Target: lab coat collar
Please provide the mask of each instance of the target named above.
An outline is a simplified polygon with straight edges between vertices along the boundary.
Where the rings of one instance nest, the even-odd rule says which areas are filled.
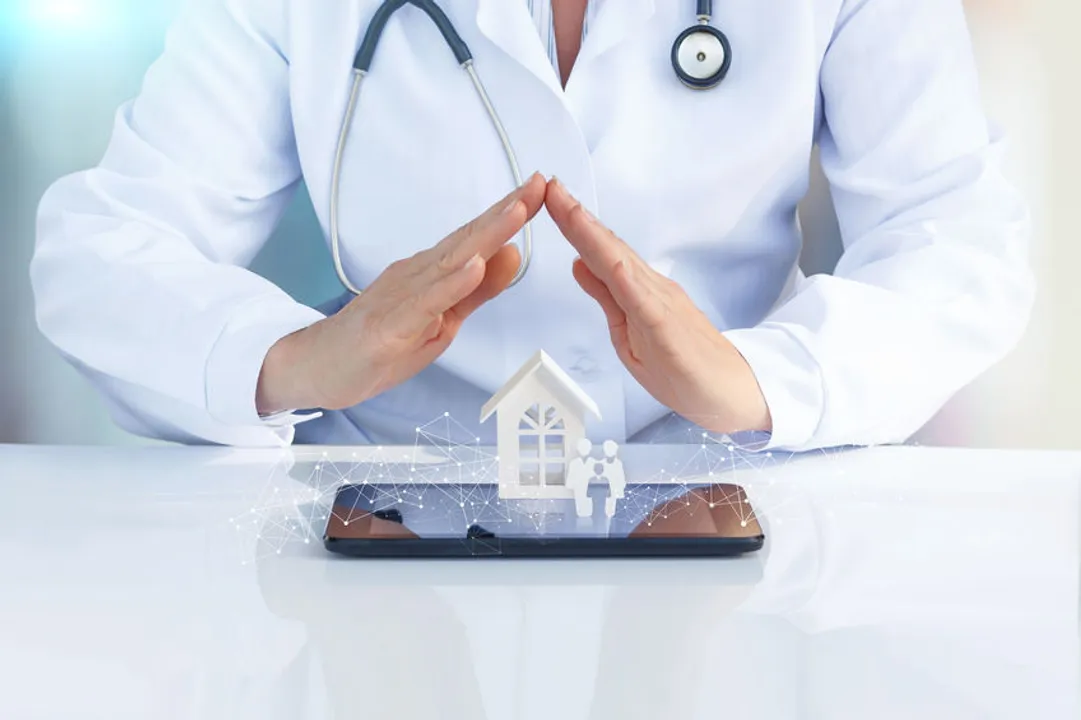
[[[526,7],[525,3],[506,0],[477,0],[477,23],[481,32],[506,54],[531,72],[556,94],[562,94],[561,85]]]
[[[590,27],[583,46],[575,64],[588,62],[623,42],[634,31],[653,16],[655,12],[655,0],[592,0],[600,3],[597,14]]]
[[[531,72],[556,94],[562,94],[561,84],[524,3],[505,0],[477,0],[477,24],[482,33],[504,52]],[[620,43],[636,28],[653,15],[655,8],[654,0],[593,0],[602,2],[575,65],[587,62]]]

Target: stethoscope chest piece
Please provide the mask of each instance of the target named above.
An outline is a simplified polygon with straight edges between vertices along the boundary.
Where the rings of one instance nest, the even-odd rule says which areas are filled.
[[[710,89],[720,84],[729,71],[732,60],[732,51],[730,43],[726,36],[714,26],[707,24],[700,24],[686,29],[677,37],[672,50],[672,63],[678,77],[684,84],[693,89]]]

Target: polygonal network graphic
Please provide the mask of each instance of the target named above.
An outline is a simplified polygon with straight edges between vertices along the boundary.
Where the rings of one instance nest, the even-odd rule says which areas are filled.
[[[499,499],[499,457],[462,424],[446,413],[417,428],[413,446],[309,449],[297,448],[294,461],[271,468],[262,491],[253,499],[248,512],[231,519],[245,559],[281,552],[292,545],[319,545],[331,514],[344,511],[333,504],[340,488],[353,485],[365,504],[344,509],[349,515],[338,519],[353,522],[367,514],[391,511],[421,518],[445,532],[462,533],[477,525],[497,534],[513,526],[518,533],[543,534],[554,521],[563,521],[566,509],[547,501],[507,503]],[[792,482],[776,483],[779,470],[808,456],[752,451],[725,436],[717,436],[675,417],[654,427],[644,442],[624,446],[628,483],[619,516],[641,529],[676,516],[727,508],[742,528],[755,521],[783,523],[783,506],[800,494]],[[828,461],[830,452],[811,453]]]

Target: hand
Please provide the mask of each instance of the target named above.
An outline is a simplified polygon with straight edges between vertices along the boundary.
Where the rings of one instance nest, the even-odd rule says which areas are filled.
[[[548,184],[545,200],[549,213],[580,257],[574,262],[573,273],[580,286],[597,301],[607,316],[611,339],[619,357],[635,379],[659,402],[705,429],[717,433],[773,429],[769,411],[752,370],[737,350],[695,305],[679,285],[655,271],[626,244],[587,212],[556,179]]]
[[[542,207],[545,191],[545,180],[536,173],[521,187],[432,248],[390,265],[366,290],[335,315],[280,340],[268,353],[259,380],[256,404],[261,415],[291,409],[320,408],[334,410],[350,407],[373,397],[409,379],[429,365],[448,348],[467,317],[506,289],[519,268],[520,256],[516,246],[507,244]]]

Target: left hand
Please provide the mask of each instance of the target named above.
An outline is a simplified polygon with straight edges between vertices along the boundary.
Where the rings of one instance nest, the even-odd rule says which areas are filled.
[[[740,353],[706,317],[678,284],[655,271],[623,241],[598,221],[554,178],[548,185],[545,202],[552,218],[579,255],[572,270],[579,285],[598,302],[607,317],[611,338],[618,355],[633,377],[660,403],[709,431],[724,434],[751,430],[772,431],[772,419],[753,372]]]

